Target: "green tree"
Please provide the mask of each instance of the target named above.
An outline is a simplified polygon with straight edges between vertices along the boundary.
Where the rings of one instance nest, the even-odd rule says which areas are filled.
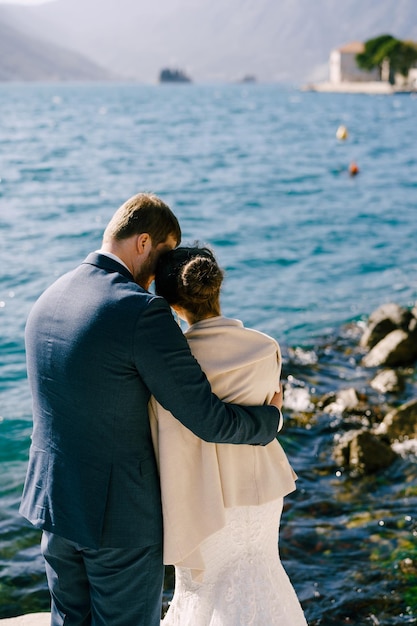
[[[380,72],[382,72],[382,66],[385,61],[389,64],[389,79],[391,83],[395,83],[395,74],[399,73],[407,78],[410,69],[417,60],[417,44],[410,41],[402,41],[397,39],[390,35],[386,34],[369,40],[364,43],[364,51],[356,56],[356,60],[359,67],[368,71],[378,67]]]
[[[396,40],[387,43],[383,50],[383,52],[388,60],[391,68],[394,73],[398,73],[407,78],[410,69],[417,62],[417,46],[415,43],[411,42]]]

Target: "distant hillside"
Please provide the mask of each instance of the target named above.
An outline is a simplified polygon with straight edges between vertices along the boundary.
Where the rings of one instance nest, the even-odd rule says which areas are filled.
[[[89,80],[108,80],[112,74],[80,54],[71,52],[53,44],[30,37],[16,30],[4,22],[0,22],[0,81],[50,81]]]
[[[236,80],[250,74],[262,81],[286,80],[295,82],[327,78],[329,50],[355,40],[365,40],[387,32],[401,39],[417,39],[417,0],[292,0],[184,0],[57,0],[38,6],[0,5],[0,11],[14,27],[25,30],[28,34],[78,51],[99,64],[127,77],[156,83],[161,67],[180,67],[196,81]]]

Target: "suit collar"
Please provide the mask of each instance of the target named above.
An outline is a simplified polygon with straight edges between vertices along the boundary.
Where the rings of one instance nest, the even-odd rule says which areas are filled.
[[[83,264],[88,264],[96,266],[107,271],[117,272],[121,274],[130,280],[134,280],[132,274],[122,262],[110,257],[105,254],[98,252],[91,252],[83,262]]]
[[[123,265],[128,271],[130,271],[127,265],[123,262],[121,258],[117,256],[117,255],[107,251],[102,251],[104,250],[100,249],[95,251],[98,253],[108,257]]]

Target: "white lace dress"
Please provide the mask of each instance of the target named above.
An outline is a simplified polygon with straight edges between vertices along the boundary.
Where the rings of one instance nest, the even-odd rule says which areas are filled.
[[[303,626],[307,625],[302,609],[291,583],[280,561],[278,550],[278,532],[283,500],[279,499],[259,506],[243,506],[227,509],[225,527],[209,537],[200,546],[206,567],[203,582],[193,581],[187,568],[175,567],[176,578],[175,593],[169,609],[162,622],[162,626]]]

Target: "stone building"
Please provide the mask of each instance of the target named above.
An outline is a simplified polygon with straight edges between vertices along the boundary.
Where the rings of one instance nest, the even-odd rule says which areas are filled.
[[[371,71],[366,71],[359,68],[356,61],[356,55],[365,51],[363,42],[352,42],[337,49],[331,50],[329,65],[329,78],[331,83],[354,82],[359,82],[380,81],[381,77],[378,68]]]

